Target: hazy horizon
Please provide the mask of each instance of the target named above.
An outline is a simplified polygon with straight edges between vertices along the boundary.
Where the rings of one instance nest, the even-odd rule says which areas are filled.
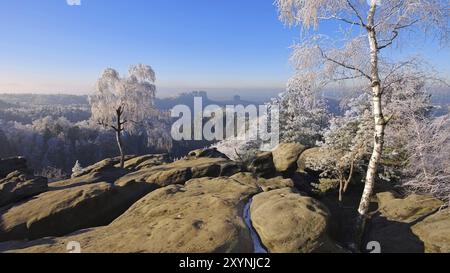
[[[158,87],[156,95],[157,98],[166,98],[175,97],[183,93],[189,93],[195,91],[203,91],[207,92],[209,98],[219,100],[231,100],[235,95],[239,95],[242,99],[246,100],[255,101],[265,101],[275,96],[285,90],[282,88],[250,89],[224,88],[211,89],[209,88],[191,89],[175,88],[159,89]],[[31,91],[22,91],[18,92],[6,91],[5,92],[0,90],[0,95],[9,94],[28,95],[26,94],[41,95],[72,95],[81,96],[93,94],[94,91],[91,91],[65,92],[58,91],[56,90],[52,92],[42,92],[30,90]]]

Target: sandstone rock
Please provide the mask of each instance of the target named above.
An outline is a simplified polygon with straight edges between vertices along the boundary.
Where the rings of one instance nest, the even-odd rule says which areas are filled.
[[[380,243],[382,253],[423,253],[425,250],[424,242],[417,236],[413,232],[410,226],[438,210],[444,204],[433,197],[413,194],[403,199],[398,198],[391,192],[383,192],[377,194],[378,204],[378,214],[373,217],[370,222],[366,237],[366,241],[376,241]]]
[[[163,169],[156,171],[148,177],[145,181],[148,183],[155,184],[161,187],[177,184],[182,184],[192,178],[192,170],[188,167],[181,167],[177,168],[173,168]]]
[[[422,221],[416,224],[412,228],[412,232],[417,236],[424,242],[425,247],[425,251],[429,253],[450,253],[450,209],[446,209],[430,216],[426,218]]]
[[[250,210],[252,223],[266,248],[271,252],[294,253],[325,252],[328,244],[330,243],[326,233],[329,214],[325,206],[315,199],[301,195],[291,188],[285,188],[258,194],[254,197]]]
[[[46,191],[48,187],[47,182],[47,178],[43,177],[36,177],[26,173],[19,171],[15,171],[6,176],[6,178],[0,180],[0,207],[5,205],[19,201],[23,199],[31,197],[39,194]]]
[[[147,155],[135,157],[125,161],[124,164],[124,168],[133,171],[139,170],[144,168],[148,168],[168,163],[170,162],[168,154],[150,154],[152,155]],[[116,164],[115,167],[120,167],[120,164]]]
[[[297,161],[301,153],[307,148],[302,145],[297,143],[281,143],[272,152],[274,164],[277,171],[282,172],[291,171],[297,169]]]
[[[24,243],[11,244],[11,243],[0,244],[0,251],[21,252],[66,252],[66,246],[69,241],[76,241],[80,243],[82,252],[86,253],[93,252],[117,252],[148,253],[171,252],[189,253],[208,252],[236,252],[241,253],[252,252],[252,244],[249,232],[242,218],[244,205],[252,194],[257,193],[257,189],[238,183],[230,178],[204,178],[191,180],[184,185],[172,185],[153,191],[137,202],[121,216],[107,226],[81,231],[69,236],[58,238],[50,238]]]
[[[268,177],[273,176],[276,172],[275,165],[274,165],[272,152],[265,152],[258,154],[253,160],[249,166],[249,170],[258,176],[264,177]]]
[[[232,161],[229,162],[220,164],[221,168],[220,172],[220,176],[231,176],[237,173],[239,173],[245,171],[246,169],[244,165],[240,163]]]
[[[64,235],[79,229],[108,224],[117,217],[142,196],[155,189],[176,184],[183,184],[194,176],[219,176],[222,172],[222,167],[233,162],[222,158],[215,158],[202,157],[182,160],[171,163],[141,169],[130,173],[125,169],[115,167],[117,159],[107,159],[86,168],[81,176],[51,184],[49,189],[51,192],[42,194],[26,203],[18,205],[3,213],[2,218],[8,219],[2,222],[4,227],[0,232],[0,241],[16,239],[37,238],[44,236],[57,236]],[[34,215],[41,215],[43,228],[36,229]],[[147,159],[134,157],[128,166],[138,165]],[[92,217],[85,217],[81,220],[83,213],[92,214]],[[97,209],[94,205],[103,206],[103,209]],[[49,231],[45,230],[49,226]]]
[[[395,221],[403,223],[411,223],[422,218],[427,216],[438,210],[443,204],[443,202],[430,196],[428,196],[413,194],[403,199],[399,199],[395,198],[394,194],[390,192],[385,192],[377,194],[379,210],[382,216],[386,218],[391,221]]]
[[[77,173],[74,177],[80,177],[88,174],[104,172],[117,169],[120,169],[115,166],[116,165],[120,162],[120,159],[116,158],[108,158],[103,160],[85,168],[84,168],[82,172]]]
[[[212,158],[218,158],[229,159],[226,155],[218,151],[217,148],[208,148],[204,149],[199,149],[189,152],[188,157],[201,158],[201,157]]]
[[[169,163],[165,163],[168,159],[167,155],[150,155],[128,159],[125,163],[125,169],[118,168],[118,158],[108,159],[104,160],[84,169],[82,173],[73,178],[49,184],[52,189],[60,189],[78,186],[100,182],[106,182],[115,183],[119,185],[133,180],[135,181],[146,182],[157,185],[161,187],[173,184],[182,184],[192,178],[226,176],[242,171],[245,168],[240,164],[221,157],[193,157]]]
[[[199,158],[192,158],[179,160],[171,163],[142,169],[138,171],[130,173],[119,178],[115,183],[118,185],[124,185],[129,181],[144,182],[156,185],[162,187],[173,184],[183,184],[191,178],[196,178],[205,176],[216,177],[221,174],[222,165],[232,162],[222,158],[213,158],[201,157]]]
[[[49,184],[49,190],[57,190],[80,186],[90,184],[101,182],[105,182],[112,183],[121,177],[129,173],[130,171],[126,169],[122,169],[114,166],[118,163],[118,159],[105,159],[91,166],[84,168],[83,171],[73,176],[72,178],[60,181],[54,182]]]
[[[278,189],[287,188],[287,187],[294,188],[294,182],[290,179],[285,179],[282,177],[277,177],[269,179],[258,177],[251,173],[247,173],[241,172],[243,173],[238,173],[230,177],[240,183],[258,188],[265,192]]]
[[[18,204],[10,208],[3,208],[0,212],[0,241],[30,239],[34,239],[49,236],[60,236],[85,228],[106,225],[120,215],[142,196],[152,190],[151,185],[142,183],[129,183],[121,187],[116,186],[103,182],[98,183],[45,192],[26,202]]]
[[[13,158],[0,159],[0,179],[5,177],[9,174],[15,171],[28,172],[27,163],[25,158],[21,157],[11,157]]]
[[[192,173],[191,177],[193,178],[210,177],[216,177],[220,176],[221,170],[221,166],[218,164],[213,164],[215,163],[206,165],[195,166],[191,168],[190,169],[191,173]]]

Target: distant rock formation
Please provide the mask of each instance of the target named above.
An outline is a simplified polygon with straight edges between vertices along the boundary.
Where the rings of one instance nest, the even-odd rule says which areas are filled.
[[[26,159],[19,157],[13,157],[15,158],[0,159],[0,206],[3,206],[20,201],[27,198],[32,197],[46,191],[47,189],[47,178],[34,176],[32,170],[28,169]]]

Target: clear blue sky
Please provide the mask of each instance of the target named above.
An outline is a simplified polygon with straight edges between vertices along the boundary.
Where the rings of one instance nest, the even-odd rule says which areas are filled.
[[[157,73],[160,96],[170,95],[174,92],[196,90],[228,90],[225,96],[258,90],[282,91],[291,72],[288,61],[290,46],[299,36],[300,30],[286,28],[277,19],[277,14],[272,0],[81,0],[81,6],[69,6],[65,0],[2,0],[0,12],[0,92],[43,92],[86,93],[92,90],[96,79],[105,67],[114,67],[124,74],[129,64],[142,63],[151,65]],[[448,75],[450,54],[446,51],[432,51],[424,48],[435,67]],[[326,26],[321,31],[328,32]]]

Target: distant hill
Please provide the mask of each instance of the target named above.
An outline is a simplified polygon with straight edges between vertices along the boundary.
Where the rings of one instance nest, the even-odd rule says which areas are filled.
[[[226,101],[218,101],[212,100],[208,98],[207,92],[203,91],[195,91],[188,93],[183,93],[175,97],[165,98],[156,98],[156,108],[163,110],[168,110],[172,109],[175,105],[185,105],[192,109],[193,109],[194,105],[194,97],[202,97],[203,106],[210,105],[217,105],[222,107],[228,105],[242,105],[246,106],[250,104],[257,104],[254,102],[243,100],[238,95],[234,96],[232,100]]]
[[[25,105],[44,106],[51,105],[56,106],[79,105],[88,105],[88,97],[85,95],[76,95],[56,94],[52,95],[40,94],[0,94],[0,100],[9,104],[22,106]]]
[[[80,107],[88,112],[90,108],[87,95],[75,95],[57,94],[53,95],[33,94],[0,94],[0,110],[23,107],[46,107],[55,108]],[[174,97],[162,98],[156,98],[155,103],[157,108],[161,110],[168,111],[177,105],[186,105],[193,110],[194,97],[202,97],[203,107],[210,105],[217,105],[221,107],[228,105],[242,105],[246,106],[250,104],[257,105],[261,103],[247,100],[242,100],[240,96],[236,95],[228,100],[214,100],[209,98],[207,91],[194,91],[180,94]],[[447,114],[450,101],[450,97],[448,92],[443,90],[433,92],[432,100],[438,108],[436,110],[436,115]],[[343,113],[340,107],[339,97],[334,97],[327,93],[323,97],[327,105],[330,112],[338,115]],[[90,115],[88,113],[82,117]]]
[[[52,95],[36,94],[0,94],[0,109],[17,107],[22,106],[60,106],[87,105],[89,104],[87,95],[76,95],[56,94]],[[218,101],[212,100],[208,97],[207,92],[201,91],[195,91],[187,93],[183,93],[177,96],[166,98],[156,98],[156,107],[161,110],[169,110],[175,106],[182,104],[193,108],[194,97],[202,97],[204,106],[213,104],[221,106],[230,105],[236,105],[240,104],[244,105],[255,104],[254,102],[243,100],[237,95],[228,101]]]

